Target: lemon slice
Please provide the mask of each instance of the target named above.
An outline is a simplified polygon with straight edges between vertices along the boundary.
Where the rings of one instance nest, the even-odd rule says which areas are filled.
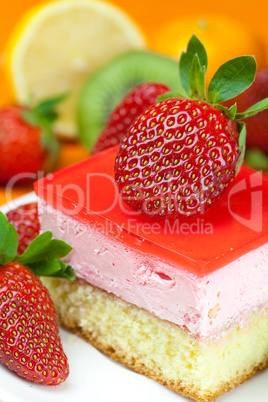
[[[77,134],[76,113],[77,98],[82,84],[89,75],[118,54],[131,49],[143,49],[147,46],[144,37],[137,25],[120,9],[110,4],[101,1],[87,0],[63,0],[40,5],[26,14],[13,33],[7,48],[6,66],[13,88],[15,97],[19,103],[34,105],[44,99],[58,94],[69,93],[67,99],[58,107],[59,119],[55,126],[55,132],[65,137],[75,138]]]

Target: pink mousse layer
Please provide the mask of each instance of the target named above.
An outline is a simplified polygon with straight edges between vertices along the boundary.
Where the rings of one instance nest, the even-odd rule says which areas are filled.
[[[222,335],[234,321],[240,320],[240,325],[244,325],[240,317],[246,317],[255,310],[267,306],[268,300],[267,290],[268,286],[268,243],[244,255],[238,259],[222,268],[204,277],[200,278],[178,266],[174,266],[167,262],[129,247],[122,242],[105,234],[100,230],[84,224],[46,205],[44,201],[39,201],[39,208],[42,231],[51,230],[55,237],[68,242],[74,248],[66,260],[73,266],[77,277],[85,280],[91,284],[115,295],[135,305],[148,311],[159,318],[166,320],[188,329],[190,333],[201,340]]]

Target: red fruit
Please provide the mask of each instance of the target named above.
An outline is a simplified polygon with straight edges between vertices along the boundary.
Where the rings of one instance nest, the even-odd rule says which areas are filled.
[[[248,147],[257,147],[264,151],[264,152],[268,153],[268,109],[260,112],[256,115],[246,118],[247,138],[246,142]],[[239,111],[245,110],[254,104],[260,101],[268,96],[268,68],[264,68],[257,73],[254,81],[251,87],[244,92],[236,99],[238,106]]]
[[[59,147],[58,143],[52,132],[52,126],[58,116],[55,108],[59,102],[66,98],[66,94],[49,99],[46,99],[38,105],[31,109],[28,109],[21,106],[8,106],[0,110],[0,145],[1,153],[0,176],[0,184],[6,184],[13,178],[12,185],[17,184],[21,184],[27,182],[31,182],[36,179],[36,174],[41,170],[52,167],[55,161]]]
[[[38,237],[40,230],[40,225],[38,217],[37,203],[29,203],[31,204],[24,205],[17,208],[8,212],[6,216],[9,221],[13,224],[18,234],[18,249],[17,254],[22,254],[34,238]]]
[[[191,216],[205,210],[219,199],[235,176],[236,165],[240,154],[238,146],[238,134],[235,122],[227,118],[225,114],[205,102],[178,98],[171,98],[160,102],[148,108],[133,124],[130,130],[122,141],[115,163],[115,179],[123,199],[133,210],[140,211],[143,215],[157,219],[174,219],[181,216]]]
[[[171,90],[166,85],[157,83],[144,83],[134,88],[130,93],[128,93],[111,115],[106,126],[102,132],[93,148],[92,153],[94,154],[119,143],[128,131],[133,121],[147,108],[157,102],[157,97]]]
[[[56,320],[56,314],[54,306],[48,292],[39,279],[34,276],[26,267],[16,262],[12,262],[0,268],[0,303],[1,307],[0,324],[0,361],[8,366],[10,370],[14,371],[19,375],[31,381],[48,385],[56,385],[64,381],[67,377],[69,373],[69,366],[60,341],[59,330]]]
[[[16,175],[19,175],[17,182],[22,183],[30,180],[33,181],[36,177],[32,176],[42,169],[43,171],[47,153],[42,143],[41,128],[30,124],[21,115],[27,110],[18,106],[8,106],[0,110],[0,145],[1,153],[0,176],[0,184],[5,184]]]

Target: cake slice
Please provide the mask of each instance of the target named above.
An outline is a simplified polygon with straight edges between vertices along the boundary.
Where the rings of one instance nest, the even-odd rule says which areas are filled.
[[[221,199],[205,213],[191,218],[167,222],[151,221],[132,211],[123,204],[113,179],[113,169],[117,148],[112,148],[73,166],[46,177],[35,184],[35,189],[39,199],[39,212],[42,231],[51,230],[54,236],[67,242],[74,248],[67,260],[75,270],[77,279],[73,282],[59,278],[45,280],[56,306],[60,322],[65,327],[78,334],[108,355],[138,372],[156,380],[174,390],[197,401],[211,401],[245,381],[268,366],[268,178],[243,166],[234,183]]]

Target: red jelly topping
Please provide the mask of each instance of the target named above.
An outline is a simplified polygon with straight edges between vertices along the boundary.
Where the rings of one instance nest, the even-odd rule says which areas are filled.
[[[198,275],[203,276],[235,260],[241,256],[267,243],[268,239],[268,177],[243,166],[237,177],[220,200],[204,213],[191,218],[180,219],[174,222],[161,222],[145,218],[131,210],[123,203],[113,179],[114,173],[114,162],[118,147],[115,147],[94,156],[84,161],[48,176],[35,183],[35,190],[38,196],[54,208],[67,214],[84,224],[91,224],[97,229],[141,251],[164,259],[169,262]]]

